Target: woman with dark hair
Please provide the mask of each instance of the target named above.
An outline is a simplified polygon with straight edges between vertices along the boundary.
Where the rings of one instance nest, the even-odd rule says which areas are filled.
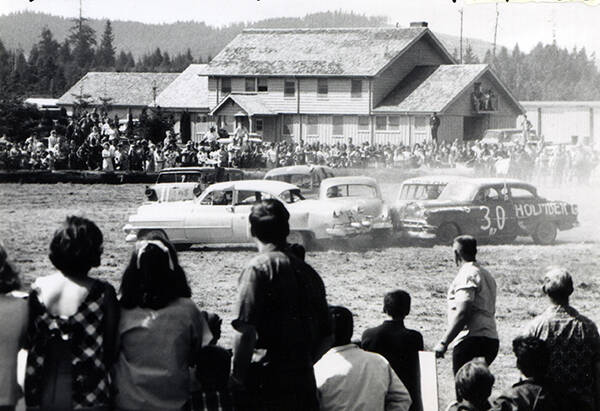
[[[110,410],[111,404],[109,373],[115,354],[119,310],[114,288],[108,283],[88,276],[90,269],[100,265],[103,248],[103,235],[95,223],[83,217],[69,216],[55,233],[50,244],[49,258],[59,272],[38,279],[33,283],[29,298],[30,319],[29,324],[29,351],[25,381],[25,398],[28,409],[55,410]]]
[[[17,380],[17,358],[18,352],[23,345],[26,336],[28,316],[28,308],[26,300],[15,296],[12,293],[20,288],[21,284],[17,271],[7,259],[7,254],[1,242],[0,245],[0,411],[11,411],[15,409],[19,391]]]
[[[170,411],[188,409],[191,389],[189,368],[195,366],[201,348],[209,343],[213,337],[203,315],[191,299],[191,291],[184,272],[178,261],[175,249],[164,237],[156,235],[138,241],[122,278],[121,291],[121,317],[119,329],[120,342],[119,355],[115,368],[116,406],[118,410]]]

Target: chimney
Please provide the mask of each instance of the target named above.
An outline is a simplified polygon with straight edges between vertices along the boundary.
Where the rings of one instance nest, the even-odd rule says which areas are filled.
[[[428,27],[428,23],[424,21],[420,21],[422,22],[411,22],[410,24],[410,28],[426,28]]]

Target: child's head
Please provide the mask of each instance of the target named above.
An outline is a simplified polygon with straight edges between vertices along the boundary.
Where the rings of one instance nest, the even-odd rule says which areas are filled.
[[[475,359],[461,366],[455,377],[456,392],[459,398],[466,400],[474,404],[482,404],[487,402],[492,390],[495,379],[489,370],[485,362],[479,359]]]
[[[203,391],[223,390],[227,388],[231,364],[231,352],[225,348],[214,345],[209,345],[202,348],[199,354],[197,370],[196,375],[202,386]]]
[[[521,336],[514,339],[512,344],[514,353],[517,360],[517,368],[521,371],[523,375],[529,378],[543,378],[546,373],[550,357],[549,351],[545,342],[542,340],[535,337],[525,337]]]
[[[0,294],[10,293],[11,292],[20,289],[21,285],[20,278],[16,270],[10,261],[8,261],[7,253],[2,243],[0,241]]]
[[[386,294],[384,297],[384,302],[383,311],[394,319],[403,319],[408,315],[410,311],[411,301],[411,297],[406,291],[402,290],[396,290]]]

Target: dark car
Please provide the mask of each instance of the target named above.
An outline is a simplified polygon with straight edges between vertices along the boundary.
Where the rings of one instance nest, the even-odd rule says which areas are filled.
[[[404,236],[417,238],[434,239],[442,243],[450,243],[457,235],[468,234],[480,239],[494,239],[510,242],[518,236],[531,236],[536,244],[553,244],[559,230],[568,230],[578,225],[577,217],[578,211],[576,205],[561,201],[550,201],[539,196],[535,187],[521,180],[489,178],[459,180],[449,183],[437,199],[421,202],[415,202],[407,206],[401,221]]]
[[[314,194],[318,193],[321,182],[323,179],[334,177],[334,171],[329,167],[318,165],[296,165],[294,166],[289,166],[272,169],[266,173],[264,180],[275,180],[290,183],[299,187],[303,194]]]

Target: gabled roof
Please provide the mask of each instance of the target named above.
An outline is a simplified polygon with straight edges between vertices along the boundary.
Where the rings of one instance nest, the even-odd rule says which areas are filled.
[[[292,75],[311,76],[375,76],[422,37],[427,36],[449,63],[454,61],[447,51],[427,28],[335,28],[321,29],[246,29],[226,46],[208,65],[207,74],[215,76],[243,75],[288,76]]]
[[[188,68],[181,73],[176,79],[163,90],[157,98],[156,104],[164,108],[180,108],[209,110],[208,93],[208,77],[203,74],[207,67],[207,64],[191,64]]]
[[[157,96],[172,82],[178,77],[179,73],[146,73],[124,72],[89,72],[57,100],[59,105],[72,105],[80,94],[89,95],[91,104],[102,104],[101,98],[111,98],[109,104],[113,106],[147,106],[153,104],[154,96],[153,87],[156,87],[155,92]]]
[[[262,99],[257,94],[236,94],[232,93],[222,100],[217,106],[212,109],[210,114],[213,115],[218,112],[220,108],[224,106],[228,102],[232,101],[247,113],[248,116],[261,115],[274,115],[276,113],[266,106]]]
[[[374,110],[378,112],[443,112],[459,95],[485,72],[489,70],[489,66],[485,64],[458,64],[456,65],[424,66],[418,66],[413,69],[379,105]]]

